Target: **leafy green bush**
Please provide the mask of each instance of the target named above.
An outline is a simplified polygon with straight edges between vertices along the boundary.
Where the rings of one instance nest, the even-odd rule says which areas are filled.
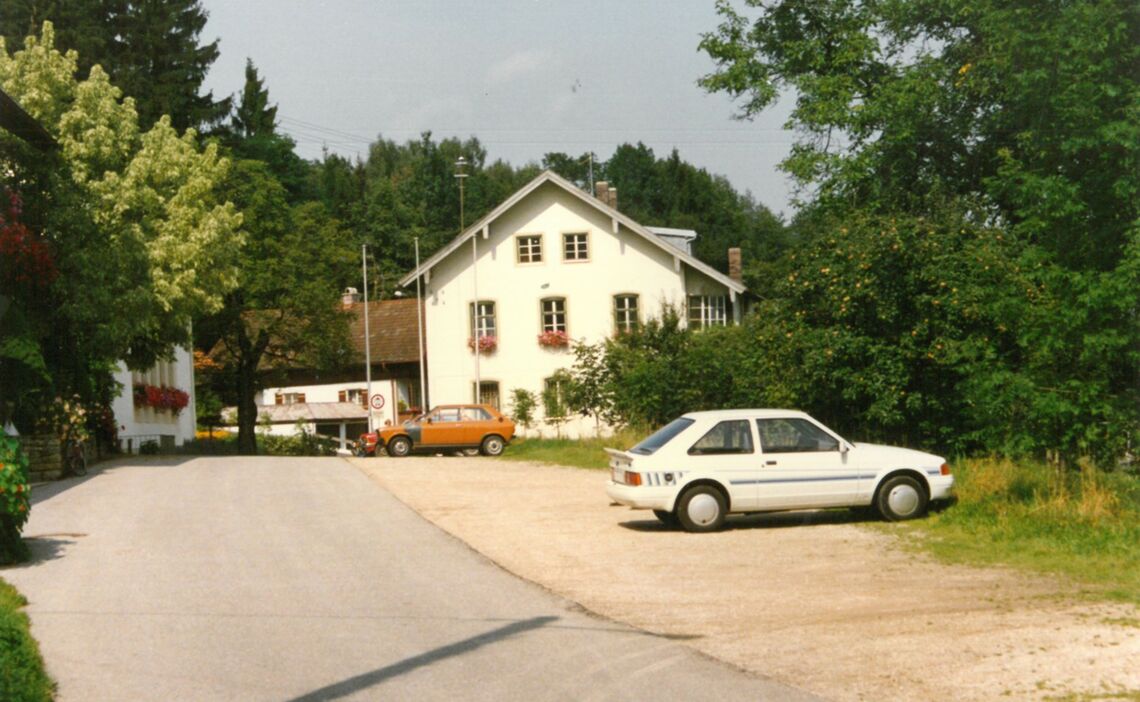
[[[28,475],[28,459],[16,438],[0,435],[0,565],[27,560],[28,551],[20,536],[21,529],[26,522],[30,511]]]
[[[259,453],[266,455],[279,456],[330,456],[335,455],[339,443],[332,439],[307,432],[302,432],[295,435],[283,436],[266,434],[258,437]]]
[[[28,617],[21,610],[27,601],[9,584],[0,579],[0,699],[12,702],[49,702],[53,697],[54,685],[45,673],[43,661],[36,643],[30,634]]]

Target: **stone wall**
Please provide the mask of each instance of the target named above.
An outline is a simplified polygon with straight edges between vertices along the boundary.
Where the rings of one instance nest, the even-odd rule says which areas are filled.
[[[19,436],[20,442],[29,459],[29,482],[34,483],[59,479],[62,475],[62,463],[60,443],[57,437],[44,435]]]

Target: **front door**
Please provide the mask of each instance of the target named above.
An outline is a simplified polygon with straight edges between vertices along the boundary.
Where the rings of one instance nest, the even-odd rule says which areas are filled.
[[[758,500],[760,509],[781,509],[843,506],[852,504],[858,489],[858,471],[851,465],[839,439],[809,420],[801,418],[756,419],[761,448],[760,467],[758,474]]]

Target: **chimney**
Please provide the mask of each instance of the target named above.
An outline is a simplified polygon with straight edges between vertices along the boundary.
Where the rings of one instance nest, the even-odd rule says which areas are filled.
[[[609,190],[609,200],[608,204],[612,209],[617,210],[618,208],[618,202],[617,198],[618,194],[618,191],[616,187],[611,187]]]
[[[732,247],[728,249],[728,276],[733,280],[742,284],[742,253],[740,247]]]
[[[598,181],[595,185],[595,197],[600,200],[604,204],[609,205],[609,185],[607,181]]]
[[[353,304],[361,302],[361,296],[357,289],[353,287],[346,287],[342,294],[342,307],[348,309]]]

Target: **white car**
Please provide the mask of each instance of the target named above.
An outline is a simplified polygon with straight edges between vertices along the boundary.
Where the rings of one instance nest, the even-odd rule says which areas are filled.
[[[627,451],[609,449],[611,478],[607,485],[607,495],[615,501],[637,509],[651,509],[660,520],[692,532],[714,531],[722,526],[728,514],[841,507],[874,507],[889,521],[921,517],[931,503],[952,502],[954,479],[944,458],[915,450],[847,441],[802,411],[767,409],[739,409],[686,413]]]

